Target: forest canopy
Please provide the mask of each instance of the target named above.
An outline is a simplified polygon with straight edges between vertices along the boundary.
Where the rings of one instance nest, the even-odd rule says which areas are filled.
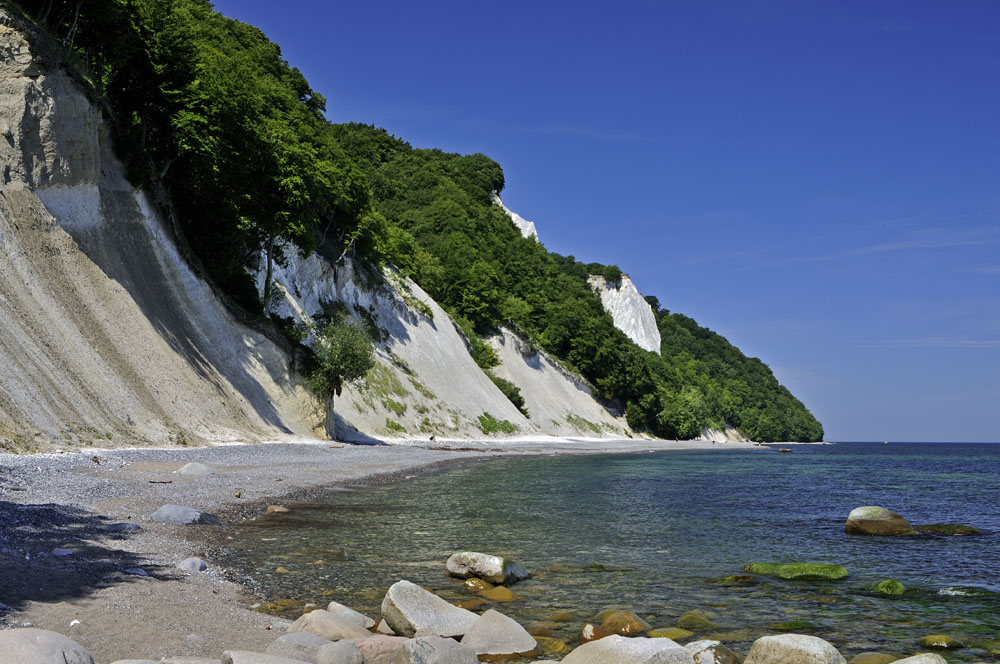
[[[259,29],[217,14],[208,0],[16,0],[25,17],[43,27],[109,109],[115,128],[116,150],[128,166],[132,182],[164,192],[189,247],[210,278],[249,312],[266,312],[271,267],[282,246],[321,251],[333,261],[347,254],[375,265],[394,264],[446,308],[470,337],[474,357],[487,372],[497,359],[480,338],[508,326],[586,378],[606,405],[622,410],[633,428],[667,438],[692,438],[708,427],[734,426],[755,440],[822,440],[822,426],[759,359],[746,357],[725,339],[684,316],[661,309],[655,298],[650,298],[663,341],[660,355],[642,350],[616,328],[587,281],[589,275],[602,274],[612,287],[622,279],[621,269],[548,252],[537,240],[525,238],[490,197],[505,186],[503,168],[483,154],[461,155],[416,148],[381,129],[358,123],[333,125],[324,117],[325,101]],[[263,259],[267,266],[263,298],[249,277]],[[512,399],[520,398],[514,385],[502,386]]]

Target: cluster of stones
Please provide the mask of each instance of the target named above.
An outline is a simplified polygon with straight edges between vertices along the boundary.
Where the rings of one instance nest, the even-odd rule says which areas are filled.
[[[893,536],[906,536],[924,534],[947,536],[959,536],[978,535],[982,533],[975,527],[959,524],[951,524],[943,523],[912,526],[902,515],[880,506],[861,506],[851,511],[845,525],[845,532],[849,534]]]

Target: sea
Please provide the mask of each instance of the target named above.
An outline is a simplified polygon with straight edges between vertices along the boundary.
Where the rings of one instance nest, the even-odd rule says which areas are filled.
[[[459,580],[447,577],[444,562],[453,551],[472,550],[502,555],[522,563],[534,576],[512,587],[516,601],[489,605],[527,625],[573,644],[583,623],[605,608],[628,608],[656,627],[674,626],[681,615],[697,609],[713,623],[687,638],[716,638],[743,655],[760,635],[794,631],[826,638],[848,656],[870,650],[902,654],[926,651],[917,641],[927,634],[949,634],[967,647],[947,653],[950,662],[1000,657],[1000,444],[877,443],[786,445],[789,450],[707,450],[618,455],[504,457],[378,486],[338,487],[291,506],[290,513],[268,515],[233,528],[221,553],[222,563],[253,582],[267,609],[294,618],[308,601],[323,606],[332,599],[375,616],[387,587],[401,579],[413,581],[456,603],[474,598]],[[900,513],[913,524],[958,523],[981,529],[977,536],[872,537],[844,534],[847,513],[861,505],[880,505]],[[848,568],[850,577],[838,582],[792,581],[744,574],[741,568],[752,562],[812,562],[838,564]],[[907,590],[896,598],[873,593],[870,587],[887,578],[901,582]]]

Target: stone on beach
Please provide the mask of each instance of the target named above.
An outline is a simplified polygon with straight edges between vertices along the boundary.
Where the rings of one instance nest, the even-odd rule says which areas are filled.
[[[690,652],[670,639],[662,638],[654,639],[642,637],[629,638],[619,635],[613,635],[583,644],[571,652],[562,660],[564,664],[694,664],[694,659]]]
[[[361,651],[353,640],[343,640],[335,643],[327,643],[318,649],[313,660],[318,664],[364,664],[364,656]]]
[[[176,474],[194,476],[207,476],[216,474],[216,471],[211,467],[205,464],[198,462],[190,462],[175,471]]]
[[[744,664],[846,664],[846,660],[832,644],[818,637],[799,634],[782,634],[762,637],[756,640],[744,661]]]
[[[912,535],[916,532],[906,519],[897,513],[879,506],[863,506],[854,509],[849,514],[845,526],[845,532],[851,534],[880,535]]]
[[[696,664],[742,664],[742,658],[717,640],[700,640],[689,643],[684,646],[693,656]]]
[[[347,606],[335,601],[331,601],[325,610],[340,616],[357,624],[367,630],[369,630],[376,626],[376,621],[369,617]]]
[[[624,636],[637,636],[650,630],[653,627],[647,622],[630,611],[620,609],[612,612],[603,619],[601,626],[605,631]]]
[[[459,643],[454,640],[435,635],[430,635],[409,640],[392,655],[391,664],[478,664],[479,660],[476,652],[472,647]]]
[[[208,512],[204,512],[188,507],[168,504],[160,507],[151,515],[151,519],[156,522],[173,525],[209,525],[222,526],[221,522],[217,516]]]
[[[311,664],[310,662],[298,659],[293,659],[269,654],[265,654],[249,651],[236,650],[234,651],[224,651],[222,658],[222,664]]]
[[[502,584],[509,585],[531,577],[526,569],[520,564],[502,557],[483,553],[466,551],[452,554],[446,561],[446,569],[450,575],[466,579],[472,577],[480,578],[494,584]]]
[[[395,633],[405,636],[412,636],[419,630],[426,630],[445,637],[461,637],[480,619],[476,614],[452,605],[443,599],[409,581],[401,580],[389,588],[381,605],[383,618]]]
[[[461,643],[473,648],[477,655],[492,658],[501,657],[526,656],[538,652],[538,645],[534,638],[515,620],[491,608],[483,614],[462,638]]]
[[[286,513],[290,512],[290,509],[284,506],[280,505],[273,504],[266,507],[266,514],[282,513]]]
[[[56,632],[35,628],[16,628],[8,630],[0,630],[0,653],[4,657],[2,661],[20,664],[48,664],[55,662],[62,664],[94,664],[93,658],[81,645],[69,638]]]
[[[331,641],[343,639],[363,638],[371,636],[371,632],[365,629],[355,622],[337,614],[321,609],[317,609],[301,616],[287,628],[287,633],[308,632]]]
[[[182,570],[194,573],[202,572],[207,570],[207,564],[201,559],[197,557],[189,557],[177,563],[176,567]]]
[[[353,641],[362,654],[365,664],[390,664],[393,656],[397,650],[403,647],[409,639],[399,636],[375,635],[362,639],[357,639]]]
[[[266,647],[267,654],[310,662],[315,661],[317,651],[322,647],[332,642],[319,636],[308,632],[299,632],[282,635]]]

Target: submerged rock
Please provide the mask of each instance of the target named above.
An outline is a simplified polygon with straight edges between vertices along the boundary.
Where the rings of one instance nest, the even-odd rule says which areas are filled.
[[[491,601],[498,602],[507,602],[520,600],[521,599],[505,586],[497,586],[478,592],[479,596]]]
[[[751,563],[743,566],[743,571],[766,576],[773,576],[784,579],[793,580],[839,580],[847,577],[849,573],[844,567],[837,565],[814,563]]]
[[[846,661],[833,645],[826,641],[814,636],[795,634],[784,634],[762,637],[756,640],[743,664],[846,664]]]
[[[966,647],[962,642],[948,635],[935,634],[922,637],[919,641],[919,645],[926,648],[945,649],[960,649]]]
[[[705,613],[699,610],[694,610],[685,613],[678,618],[676,625],[680,628],[693,631],[702,631],[716,629],[719,627],[716,623],[712,622]]]
[[[738,655],[729,649],[718,640],[700,640],[689,643],[684,646],[693,656],[696,664],[742,664],[743,659]]]
[[[817,629],[817,624],[808,620],[794,620],[771,624],[768,629],[772,631],[789,632],[794,632],[812,630]]]
[[[865,652],[854,656],[847,664],[889,664],[901,658],[897,655],[879,652]]]
[[[476,552],[459,552],[451,555],[446,562],[446,568],[449,574],[461,578],[475,577],[488,581],[493,584],[502,584],[509,585],[531,577],[524,567],[518,563],[498,556]]]
[[[602,622],[601,627],[606,630],[614,634],[625,636],[637,636],[650,630],[653,627],[647,622],[630,611],[624,610],[616,610],[606,616]]]
[[[896,660],[896,664],[948,664],[946,659],[937,654],[931,653],[923,653],[906,658]]]
[[[612,635],[602,639],[582,644],[571,652],[561,661],[566,664],[694,664],[694,658],[688,650],[669,639],[661,638],[654,639],[641,637],[630,638],[619,635]]]
[[[7,630],[0,630],[0,653],[2,653],[2,661],[20,664],[49,664],[55,662],[62,664],[94,664],[93,658],[81,645],[71,639],[56,632],[35,628],[16,628]]]
[[[872,586],[871,590],[876,593],[884,595],[895,596],[902,595],[906,589],[904,585],[896,580],[887,579],[877,583]]]
[[[924,525],[919,525],[915,526],[915,530],[919,532],[924,533],[945,536],[963,536],[980,535],[981,531],[975,527],[959,524],[928,524]]]
[[[664,628],[658,628],[650,630],[646,635],[650,638],[668,638],[673,640],[686,639],[694,635],[694,632],[689,630],[678,627],[668,627]]]
[[[916,532],[906,519],[897,513],[879,506],[863,506],[854,509],[849,514],[845,526],[845,532],[851,534],[880,535],[912,535]]]
[[[452,605],[445,600],[406,580],[401,580],[389,588],[383,600],[381,607],[383,618],[395,633],[405,636],[412,636],[419,630],[427,630],[438,635],[448,637],[463,636],[479,618],[476,614]]]

